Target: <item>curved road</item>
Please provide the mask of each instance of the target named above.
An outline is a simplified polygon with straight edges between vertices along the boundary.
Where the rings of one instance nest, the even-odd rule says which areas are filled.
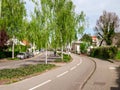
[[[94,69],[95,66],[93,61],[89,60],[90,59],[86,57],[73,54],[72,55],[73,61],[70,63],[66,64],[63,66],[49,71],[40,75],[30,78],[26,79],[16,83],[8,85],[2,85],[0,86],[0,90],[81,90],[81,87],[85,81],[89,76]]]

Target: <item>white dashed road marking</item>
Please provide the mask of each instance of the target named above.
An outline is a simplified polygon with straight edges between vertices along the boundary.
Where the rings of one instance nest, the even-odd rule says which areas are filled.
[[[28,90],[33,90],[46,84],[52,81],[53,80],[48,80],[44,82]]]
[[[68,71],[66,71],[61,74],[57,75],[57,77],[60,77],[68,73]]]
[[[71,70],[73,70],[77,67],[75,66],[70,69]]]
[[[109,67],[109,69],[113,69],[112,70],[116,69],[116,67]]]

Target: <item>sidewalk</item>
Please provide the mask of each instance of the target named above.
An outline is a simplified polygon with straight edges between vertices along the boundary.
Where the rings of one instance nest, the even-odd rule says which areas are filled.
[[[107,61],[102,60],[93,58],[96,62],[97,66],[97,68],[95,72],[92,77],[88,80],[87,84],[84,86],[83,90],[120,90],[120,67],[119,69],[120,62],[116,63],[118,64],[112,63],[111,63]]]

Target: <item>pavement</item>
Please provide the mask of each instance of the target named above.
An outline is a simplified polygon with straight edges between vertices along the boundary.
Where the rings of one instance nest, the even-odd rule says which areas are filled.
[[[69,63],[67,63],[61,67],[57,68],[51,70],[34,77],[25,79],[21,81],[11,84],[5,85],[0,85],[0,90],[81,90],[81,88],[86,79],[90,74],[93,70],[95,66],[93,60],[92,62],[89,58],[80,56],[79,55],[71,54],[71,55],[73,59],[73,61]]]
[[[120,62],[116,62],[112,63],[107,61],[95,58],[91,58],[96,62],[97,67],[94,73],[90,79],[88,80],[83,89],[84,90],[120,90]]]

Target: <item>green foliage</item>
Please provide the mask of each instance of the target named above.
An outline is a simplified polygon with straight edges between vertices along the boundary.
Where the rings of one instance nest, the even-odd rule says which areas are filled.
[[[88,34],[84,34],[81,39],[81,41],[87,42],[91,44],[92,44],[92,37]]]
[[[115,57],[115,60],[120,60],[120,51],[119,49]]]
[[[86,54],[87,52],[87,48],[90,46],[88,42],[84,42],[80,44],[80,50],[82,54]]]
[[[16,45],[15,48],[16,48],[15,51],[20,52],[26,52],[27,50],[27,46],[20,45]]]
[[[117,53],[117,47],[111,46],[105,46],[107,47],[103,47],[93,48],[90,52],[90,56],[104,59],[113,59]]]
[[[26,66],[14,69],[6,69],[0,70],[0,80],[4,80],[8,79],[6,80],[12,79],[10,80],[14,79],[12,80],[16,79],[19,80],[21,78],[25,78],[25,77],[33,74],[42,72],[46,70],[48,70],[56,66],[52,64],[46,64],[48,65],[44,64],[38,64],[36,65],[26,65]]]
[[[10,36],[16,35],[14,36],[19,36],[19,31],[21,30],[24,16],[26,15],[25,4],[23,1],[24,0],[13,0],[15,1],[11,0],[2,0],[1,15],[2,18],[0,18],[1,22],[1,26],[0,24],[1,27],[6,29]]]
[[[80,50],[82,54],[85,54],[87,51],[86,47],[86,43],[81,43],[80,46]]]
[[[58,58],[54,61],[57,62],[70,62],[72,60],[71,56],[67,54],[63,54],[63,60],[60,58]],[[61,55],[61,53],[58,54]]]

